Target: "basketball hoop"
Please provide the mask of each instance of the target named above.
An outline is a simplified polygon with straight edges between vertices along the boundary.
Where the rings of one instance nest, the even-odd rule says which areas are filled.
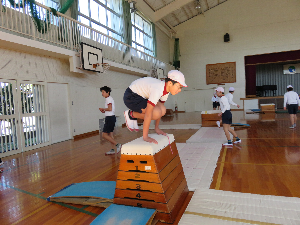
[[[109,70],[110,66],[110,64],[108,63],[96,63],[98,64],[93,64],[93,68],[95,69],[99,66],[102,65],[103,71],[103,73],[105,73]]]

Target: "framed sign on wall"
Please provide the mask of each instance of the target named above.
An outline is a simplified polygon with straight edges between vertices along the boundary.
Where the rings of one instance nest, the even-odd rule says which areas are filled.
[[[236,62],[226,62],[228,63],[209,64],[206,65],[206,84],[217,84],[228,83],[232,83],[236,82]]]

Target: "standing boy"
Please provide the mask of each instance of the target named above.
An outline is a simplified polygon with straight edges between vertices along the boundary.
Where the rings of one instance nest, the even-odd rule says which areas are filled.
[[[239,108],[241,106],[233,102],[233,94],[235,90],[234,87],[230,87],[229,89],[229,93],[224,96],[228,99],[229,104],[236,106]]]
[[[151,120],[155,120],[155,130],[157,134],[167,135],[163,131],[159,129],[159,123],[162,116],[166,114],[166,109],[163,103],[167,100],[169,93],[175,95],[182,91],[182,87],[186,87],[184,75],[180,71],[176,70],[172,70],[168,72],[168,77],[163,81],[150,77],[141,78],[134,81],[126,90],[124,94],[124,103],[130,109],[124,112],[125,120],[127,128],[131,131],[138,131],[137,118],[144,119],[143,128],[143,140],[152,143],[158,144],[156,140],[148,136],[149,129]]]
[[[220,104],[219,103],[219,99],[216,95],[216,94],[215,92],[211,100],[213,103],[213,110],[216,110],[218,108],[219,109]]]
[[[110,151],[106,152],[106,155],[110,155],[116,153],[114,148],[116,147],[117,149],[117,153],[119,153],[121,149],[121,144],[117,143],[114,139],[113,134],[114,129],[116,120],[115,113],[115,104],[113,99],[110,95],[111,91],[111,88],[110,88],[106,86],[99,88],[102,93],[102,95],[105,99],[105,108],[99,108],[99,110],[103,113],[105,113],[105,122],[102,134],[103,137],[111,143],[112,148]]]
[[[230,126],[232,123],[232,114],[230,110],[230,105],[227,98],[224,95],[224,90],[222,87],[218,87],[216,90],[218,98],[219,97],[220,97],[220,101],[221,113],[217,114],[220,116],[222,116],[223,129],[227,138],[228,142],[223,144],[223,146],[231,146],[233,145],[232,141],[230,137],[230,132],[236,139],[234,143],[236,143],[234,144],[241,143],[241,138],[240,140],[234,130],[230,128]]]
[[[294,129],[292,128],[296,128],[297,115],[298,107],[300,110],[300,104],[299,95],[295,92],[293,91],[293,87],[292,85],[288,85],[287,87],[287,91],[284,95],[284,110],[286,110],[286,104],[290,115],[291,126],[289,128]]]

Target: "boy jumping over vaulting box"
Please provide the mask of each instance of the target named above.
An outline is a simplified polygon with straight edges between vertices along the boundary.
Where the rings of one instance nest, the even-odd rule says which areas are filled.
[[[150,77],[141,78],[134,81],[126,90],[124,94],[124,103],[130,109],[124,112],[125,120],[127,128],[131,131],[137,131],[139,130],[137,122],[137,118],[144,119],[143,128],[143,140],[148,142],[157,144],[156,140],[148,136],[149,129],[151,120],[155,120],[155,130],[157,134],[167,135],[163,131],[159,129],[160,118],[165,115],[166,111],[164,104],[168,97],[169,93],[175,95],[182,91],[182,87],[186,87],[184,75],[180,71],[176,70],[172,70],[168,72],[168,77],[163,81]]]

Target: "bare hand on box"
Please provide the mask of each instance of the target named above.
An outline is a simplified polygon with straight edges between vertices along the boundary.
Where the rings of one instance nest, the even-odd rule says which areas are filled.
[[[142,139],[144,139],[144,141],[151,143],[158,144],[158,143],[155,139],[148,137]]]
[[[161,130],[159,129],[155,129],[155,130],[157,134],[167,136],[167,134]]]

